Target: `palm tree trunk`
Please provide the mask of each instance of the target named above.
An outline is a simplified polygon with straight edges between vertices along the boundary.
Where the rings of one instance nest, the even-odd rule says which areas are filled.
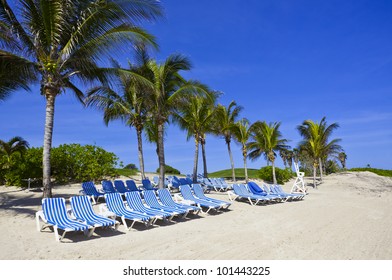
[[[51,178],[51,153],[52,143],[53,127],[54,121],[55,99],[56,94],[46,93],[46,109],[45,128],[44,133],[43,156],[43,197],[48,198],[52,197]]]
[[[271,160],[272,166],[273,180],[273,182],[276,186],[277,183],[275,169],[274,159],[272,162]]]
[[[323,180],[323,166],[321,158],[319,158],[319,164],[320,178],[321,183]]]
[[[195,136],[195,152],[194,159],[193,176],[193,182],[196,183],[197,183],[197,173],[198,161],[199,147],[199,143],[198,136]]]
[[[142,179],[145,179],[144,161],[143,153],[142,140],[142,131],[141,129],[137,129],[136,131],[137,133],[138,149],[138,153],[140,169]]]
[[[316,180],[316,166],[317,165],[313,164],[313,187],[317,189]]]
[[[232,178],[234,182],[236,182],[235,173],[234,167],[234,163],[233,159],[230,145],[230,141],[226,141],[228,149],[231,165],[232,173]]]
[[[164,184],[165,180],[165,166],[164,147],[164,131],[163,133],[164,128],[164,124],[158,124],[158,152],[159,168],[160,172],[159,177],[159,182],[158,187],[162,189],[166,185]]]
[[[207,178],[208,176],[207,165],[206,156],[205,145],[206,143],[205,138],[201,138],[202,157],[203,159],[203,174],[204,178]]]
[[[245,179],[246,183],[248,183],[248,179],[247,164],[247,153],[246,148],[247,147],[243,146],[243,157],[244,163]]]

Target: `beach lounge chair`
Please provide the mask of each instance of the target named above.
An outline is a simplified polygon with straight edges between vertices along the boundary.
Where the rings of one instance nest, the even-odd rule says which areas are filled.
[[[127,192],[125,195],[128,206],[130,208],[133,210],[153,216],[155,219],[154,223],[157,219],[168,220],[170,221],[173,218],[174,214],[161,210],[154,209],[150,207],[144,205],[141,197],[139,192]]]
[[[205,196],[202,186],[199,184],[192,184],[193,189],[194,193],[197,198],[202,199],[215,203],[219,204],[226,209],[230,207],[231,203],[226,201],[221,200],[212,198]]]
[[[304,194],[296,193],[288,193],[284,192],[284,191],[280,185],[273,185],[275,186],[270,186],[270,188],[273,188],[275,192],[280,194],[284,194],[288,196],[291,196],[293,200],[300,200],[304,198],[305,196]]]
[[[211,202],[207,200],[201,199],[198,198],[193,195],[191,189],[189,185],[181,185],[180,187],[180,191],[184,199],[192,201],[200,207],[204,207],[208,210],[204,212],[207,213],[211,210],[214,209],[214,210],[218,210],[223,207],[222,206],[221,204]]]
[[[141,190],[137,187],[135,182],[133,181],[135,180],[126,180],[126,185],[129,191],[137,191],[142,192],[142,190]]]
[[[182,215],[182,218],[185,218],[190,210],[181,209],[164,205],[160,203],[154,191],[150,190],[143,192],[144,198],[145,203],[150,207],[157,210],[162,210],[166,212],[171,213],[173,216],[178,215]]]
[[[158,188],[154,188],[152,185],[150,180],[148,179],[143,179],[142,182],[143,188],[146,190],[154,190],[154,191],[158,190]]]
[[[125,186],[124,182],[121,180],[115,180],[114,182],[114,186],[117,191],[118,192],[122,194],[126,193],[124,192],[129,192],[129,191]]]
[[[105,194],[97,190],[93,182],[91,181],[87,181],[89,182],[83,182],[82,185],[82,193],[88,196],[93,200],[94,204],[98,202],[99,200],[99,198],[103,198]]]
[[[83,221],[87,224],[95,228],[100,227],[112,227],[117,230],[119,224],[117,221],[109,218],[98,215],[93,210],[90,198],[87,196],[75,196],[70,198],[70,202],[72,211],[72,215],[77,219]]]
[[[89,236],[93,235],[94,227],[73,219],[68,216],[64,198],[44,198],[42,201],[42,211],[37,211],[36,216],[37,230],[40,231],[49,226],[53,227],[55,234],[56,241],[59,241],[64,238],[65,234],[72,231],[83,231],[85,235]],[[40,219],[45,222],[45,225],[41,227],[40,224]],[[59,229],[64,231],[60,237],[59,233]]]
[[[292,199],[290,198],[289,197],[285,195],[281,195],[273,192],[267,185],[263,184],[262,187],[262,188],[267,195],[271,197],[275,197],[280,199],[280,201],[285,202],[289,199]]]
[[[229,197],[230,200],[234,200],[236,199],[243,198],[247,199],[252,206],[256,205],[260,202],[267,202],[270,200],[264,196],[255,195],[248,190],[245,185],[241,184],[233,184],[233,191],[229,191],[228,193]]]
[[[117,216],[120,217],[126,229],[130,230],[136,222],[140,222],[146,225],[146,227],[150,226],[153,223],[154,219],[149,215],[133,211],[126,207],[121,197],[121,194],[117,193],[109,193],[105,195],[106,205],[108,210],[112,212]],[[130,227],[127,226],[126,220],[131,220],[132,222]]]
[[[271,201],[279,202],[283,200],[282,199],[280,196],[274,195],[270,195],[261,188],[254,182],[248,182],[247,185],[250,192],[257,195],[263,196],[267,198]]]
[[[181,204],[182,203],[176,203],[170,193],[168,189],[159,189],[157,192],[160,200],[162,203],[164,205],[184,210],[191,211],[195,214],[198,214],[201,210],[201,208],[197,206]]]
[[[100,183],[102,183],[102,187],[104,192],[105,192],[105,194],[111,193],[115,193],[116,191],[113,185],[112,181],[106,180],[104,180]]]

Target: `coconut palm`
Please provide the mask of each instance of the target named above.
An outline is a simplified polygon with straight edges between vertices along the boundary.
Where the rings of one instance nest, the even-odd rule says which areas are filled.
[[[135,73],[143,74],[143,61],[141,65],[130,65],[129,71],[122,70],[117,72],[119,82],[117,84],[118,91],[113,90],[110,86],[106,85],[95,87],[88,92],[88,96],[86,100],[86,105],[96,107],[104,112],[104,121],[107,126],[110,121],[117,120],[121,120],[128,126],[135,128],[137,136],[139,165],[142,178],[145,178],[142,134],[147,115],[147,109],[146,102],[149,90],[143,80],[133,75]],[[118,62],[113,61],[113,67],[119,69],[121,68]]]
[[[237,105],[236,101],[231,101],[227,108],[223,105],[219,104],[216,108],[215,118],[213,131],[215,134],[223,136],[225,140],[228,150],[231,165],[232,173],[232,178],[234,182],[236,180],[235,175],[234,163],[231,148],[232,130],[243,107]]]
[[[303,151],[312,159],[313,163],[313,184],[316,189],[316,173],[317,167],[319,167],[320,173],[320,178],[322,181],[322,160],[327,158],[332,155],[336,155],[342,148],[338,143],[341,139],[335,139],[328,141],[333,131],[340,126],[336,123],[332,123],[331,125],[327,125],[326,119],[324,116],[321,121],[318,123],[311,120],[307,120],[297,127],[298,131],[305,140],[301,141],[299,147]]]
[[[21,154],[26,151],[26,150],[29,146],[29,143],[21,137],[17,136],[16,136],[7,141],[0,140],[0,158],[4,158],[5,163],[4,166],[5,168],[9,168],[10,165],[14,154]]]
[[[236,122],[234,127],[233,129],[233,133],[234,139],[240,143],[242,147],[242,151],[244,164],[245,178],[247,184],[248,181],[247,163],[248,151],[247,144],[249,140],[251,135],[251,131],[249,123],[250,122],[246,119],[240,119],[242,120]]]
[[[283,149],[279,151],[279,154],[282,159],[282,160],[284,164],[285,168],[287,168],[287,150]]]
[[[157,134],[155,138],[157,142],[157,149],[159,164],[159,187],[164,188],[165,165],[164,144],[164,135],[165,125],[183,98],[188,94],[203,94],[209,97],[209,93],[205,86],[195,81],[187,81],[180,75],[180,71],[191,69],[191,63],[189,59],[179,54],[175,54],[168,57],[163,63],[159,63],[155,60],[151,59],[146,63],[145,76],[148,80],[150,82],[151,94],[149,94],[148,106],[150,122],[156,129]]]
[[[275,165],[276,153],[283,149],[287,149],[290,147],[286,144],[289,140],[284,139],[279,129],[281,122],[276,122],[267,124],[266,122],[262,122],[258,121],[253,124],[251,128],[252,132],[251,140],[248,144],[248,149],[250,150],[249,157],[250,159],[255,160],[263,155],[272,165],[273,179],[273,183],[277,184],[276,176],[275,171]]]
[[[345,152],[341,152],[338,154],[338,158],[341,164],[343,169],[346,169],[346,164],[347,156]]]
[[[63,92],[70,89],[80,100],[84,94],[77,85],[77,81],[89,82],[99,80],[104,81],[103,73],[96,63],[113,52],[113,47],[136,42],[154,43],[154,38],[145,31],[137,26],[143,20],[152,20],[161,15],[161,7],[158,1],[150,0],[138,1],[134,0],[124,1],[117,0],[107,1],[101,1],[81,0],[77,1],[65,0],[21,0],[16,3],[17,8],[12,8],[6,0],[0,0],[0,27],[7,33],[0,36],[0,73],[7,78],[0,81],[0,90],[2,98],[15,89],[26,88],[27,82],[40,82],[41,88],[41,94],[46,98],[46,111],[43,156],[43,177],[44,197],[52,197],[50,173],[50,154],[52,143],[55,104],[56,98]],[[12,78],[21,75],[22,78]],[[26,83],[20,80],[26,78]]]
[[[193,181],[197,182],[198,157],[199,151],[199,145],[201,140],[204,136],[207,129],[212,120],[214,111],[212,109],[214,105],[214,100],[213,99],[201,96],[193,95],[185,98],[178,104],[178,108],[173,115],[174,121],[178,124],[180,128],[187,131],[187,141],[193,136],[195,143],[195,153],[194,158],[193,177]]]

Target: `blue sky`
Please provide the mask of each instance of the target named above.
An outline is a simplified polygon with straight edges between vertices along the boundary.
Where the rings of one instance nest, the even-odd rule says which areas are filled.
[[[185,77],[199,80],[214,89],[225,92],[219,102],[226,105],[233,99],[244,108],[241,115],[251,121],[262,120],[269,122],[280,121],[283,136],[290,140],[289,144],[295,148],[300,139],[296,126],[306,119],[317,121],[326,115],[328,123],[338,122],[340,127],[332,136],[343,139],[341,143],[348,156],[347,167],[362,167],[368,164],[377,168],[391,168],[392,148],[392,1],[306,1],[274,1],[241,1],[174,0],[162,1],[167,17],[152,25],[145,25],[158,39],[160,51],[155,54],[158,60],[163,60],[170,54],[177,52],[187,55],[195,65],[191,71],[184,73]],[[71,94],[65,94],[57,98],[53,142],[54,146],[67,143],[95,144],[115,153],[125,163],[138,163],[136,133],[119,122],[110,123],[108,127],[104,125],[101,113],[92,109],[85,109]],[[35,87],[31,93],[19,92],[0,104],[2,115],[0,126],[0,139],[7,140],[16,135],[24,137],[32,146],[42,146],[45,115],[45,101]],[[186,134],[171,124],[167,130],[165,146],[167,164],[174,166],[184,173],[191,173],[194,151],[193,141],[186,142]],[[209,171],[213,171],[230,168],[228,153],[223,139],[209,135],[207,139],[207,158]],[[154,144],[144,143],[146,171],[154,171],[158,166]],[[239,145],[233,144],[233,153],[236,167],[242,167],[242,157]],[[248,163],[250,168],[259,168],[266,164],[264,159]],[[279,158],[277,165],[284,166]],[[203,167],[200,160],[199,171]]]

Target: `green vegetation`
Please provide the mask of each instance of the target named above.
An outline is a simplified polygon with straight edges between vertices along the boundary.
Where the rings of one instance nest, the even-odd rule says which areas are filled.
[[[381,176],[392,177],[392,170],[379,169],[373,168],[352,168],[347,171],[367,171],[372,172],[376,174]]]
[[[116,169],[116,173],[121,176],[129,177],[137,175],[138,171],[137,169],[131,169],[123,168],[121,169]]]
[[[222,170],[214,172],[208,174],[208,177],[215,178],[224,178],[231,179],[232,177],[232,169],[225,169],[227,170]],[[245,169],[243,168],[234,168],[236,179],[243,180],[245,179]],[[256,169],[250,169],[248,168],[247,170],[249,179],[250,178],[258,178],[258,170]]]
[[[275,172],[277,184],[282,184],[288,181],[295,176],[295,174],[292,170],[288,169],[282,169],[275,167]],[[258,172],[258,178],[262,179],[264,181],[271,182],[275,181],[274,180],[272,172],[272,166],[268,166],[261,168]]]
[[[182,173],[179,170],[171,166],[165,164],[165,171],[166,173],[175,175],[179,175]],[[159,175],[160,168],[158,167],[156,171]]]

